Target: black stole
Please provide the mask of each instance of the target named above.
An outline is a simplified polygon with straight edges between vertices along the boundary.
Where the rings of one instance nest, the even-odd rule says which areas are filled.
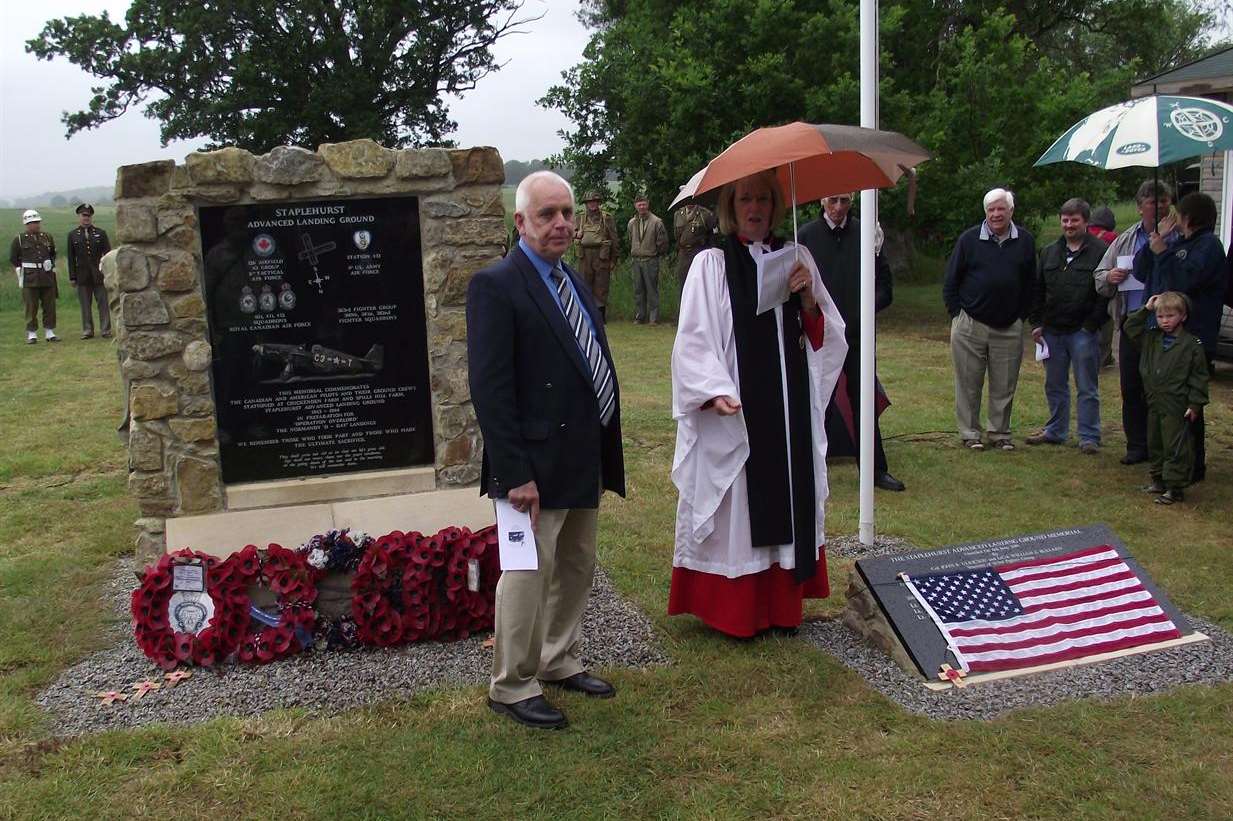
[[[745,465],[747,482],[752,543],[757,548],[793,543],[795,547],[795,580],[800,584],[816,575],[816,507],[808,375],[799,295],[793,294],[783,306],[783,358],[779,354],[778,329],[774,310],[757,315],[757,267],[748,249],[734,236],[729,235],[722,241],[735,337],[742,406],[749,437],[750,452]],[[784,427],[784,395],[782,385],[786,375],[790,443]],[[782,246],[782,241],[772,237],[773,248]]]

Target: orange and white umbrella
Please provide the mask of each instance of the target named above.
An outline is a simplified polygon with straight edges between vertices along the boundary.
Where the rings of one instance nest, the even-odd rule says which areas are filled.
[[[861,190],[893,187],[902,175],[930,157],[929,153],[907,137],[897,132],[851,126],[795,122],[787,125],[757,129],[734,143],[713,159],[682,187],[671,208],[718,190],[721,186],[769,169],[775,169],[783,191],[793,205],[816,201],[828,196]]]

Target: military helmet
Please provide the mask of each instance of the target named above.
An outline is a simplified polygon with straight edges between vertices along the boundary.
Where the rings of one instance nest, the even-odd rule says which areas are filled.
[[[41,222],[41,216],[35,209],[28,209],[23,213],[22,218],[23,225],[35,222]]]
[[[602,202],[602,198],[596,189],[591,189],[586,191],[582,198],[582,202],[598,201]]]

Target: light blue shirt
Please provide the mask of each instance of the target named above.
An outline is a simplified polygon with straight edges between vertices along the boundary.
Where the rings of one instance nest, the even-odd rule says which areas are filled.
[[[550,275],[554,265],[541,257],[528,246],[524,239],[520,238],[518,243],[520,247],[532,263],[552,297],[564,315],[564,308],[555,283]],[[575,303],[586,320],[593,336],[598,340],[598,336],[594,323],[578,293],[571,278],[566,274],[565,281],[573,293]]]

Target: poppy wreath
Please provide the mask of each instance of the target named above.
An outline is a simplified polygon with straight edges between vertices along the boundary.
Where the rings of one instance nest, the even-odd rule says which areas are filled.
[[[171,670],[182,664],[214,666],[234,654],[248,627],[249,613],[244,578],[237,573],[238,564],[233,557],[221,562],[216,556],[185,549],[163,555],[158,562],[147,567],[142,574],[140,585],[133,591],[131,599],[132,621],[136,642],[145,655],[165,670]],[[213,602],[214,612],[207,625],[199,633],[173,632],[168,614],[168,605],[173,593],[173,568],[178,560],[199,559],[205,569],[205,588]]]
[[[495,591],[500,572],[496,527],[490,526],[475,533],[466,528],[453,528],[449,544],[444,590],[454,621],[452,636],[463,640],[474,632],[492,630],[495,612]],[[475,589],[471,589],[469,576],[473,572],[477,573]]]
[[[436,597],[432,588],[434,567],[441,568],[445,563],[444,543],[438,536],[426,537],[417,532],[407,533],[394,531],[377,539],[369,548],[362,559],[352,583],[352,614],[356,624],[356,636],[360,643],[379,646],[387,646],[420,640],[434,635],[433,622],[440,619],[439,608],[434,608],[431,603]]]
[[[250,544],[232,557],[236,565],[236,573],[243,583],[249,610],[249,627],[238,649],[238,658],[243,663],[265,664],[294,654],[311,646],[316,619],[314,604],[317,596],[316,579],[319,572],[311,566],[304,555],[271,543],[264,551]],[[248,590],[253,586],[269,590],[277,597],[277,616],[271,615],[252,606]]]

